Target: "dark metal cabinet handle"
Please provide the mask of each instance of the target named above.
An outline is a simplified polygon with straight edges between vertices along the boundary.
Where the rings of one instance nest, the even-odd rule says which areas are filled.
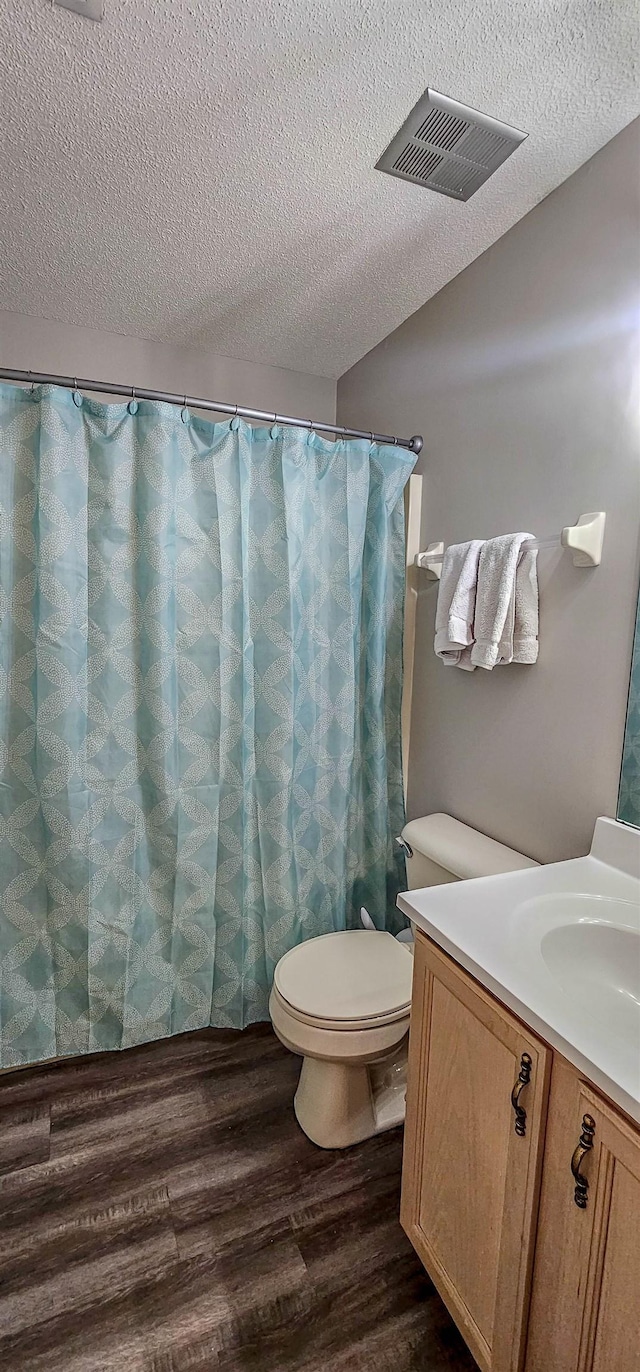
[[[515,1115],[515,1131],[518,1136],[524,1137],[526,1133],[526,1111],[518,1102],[523,1089],[530,1083],[532,1064],[532,1059],[528,1053],[523,1053],[520,1062],[520,1071],[511,1093],[511,1102]]]
[[[586,1209],[587,1205],[588,1180],[581,1172],[581,1164],[586,1155],[592,1150],[596,1124],[594,1120],[589,1114],[584,1114],[582,1121],[582,1132],[571,1159],[571,1172],[575,1182],[574,1199],[577,1206],[582,1209]]]

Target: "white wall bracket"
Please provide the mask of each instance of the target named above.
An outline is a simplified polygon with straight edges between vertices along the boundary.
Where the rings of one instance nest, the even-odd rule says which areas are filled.
[[[428,579],[437,580],[441,579],[442,567],[442,560],[444,552],[444,542],[435,542],[428,545],[426,551],[417,553],[415,557],[415,565],[425,570]]]
[[[581,515],[576,525],[566,527],[562,530],[561,543],[563,547],[571,549],[573,553],[573,564],[578,567],[595,567],[601,563],[606,517],[606,513],[601,511]]]

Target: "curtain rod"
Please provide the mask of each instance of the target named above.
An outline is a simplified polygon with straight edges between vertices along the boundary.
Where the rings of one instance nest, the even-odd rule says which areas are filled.
[[[115,383],[5,368],[0,368],[0,379],[37,385],[53,385],[72,390],[87,390],[101,393],[162,402],[182,407],[195,408],[281,425],[298,427],[309,430],[321,430],[343,436],[364,438],[376,443],[402,447],[417,454],[421,452],[424,439],[419,435],[406,439],[323,422],[277,414],[238,405]]]

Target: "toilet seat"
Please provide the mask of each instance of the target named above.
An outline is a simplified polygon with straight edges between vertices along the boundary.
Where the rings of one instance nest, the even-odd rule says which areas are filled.
[[[386,1056],[401,1042],[408,1032],[410,1020],[410,1008],[398,1019],[366,1025],[357,1021],[332,1023],[326,1020],[319,1024],[312,1023],[301,1015],[294,1015],[274,986],[270,995],[269,1009],[273,1027],[281,1041],[293,1052],[305,1057],[347,1064],[368,1064]]]
[[[280,993],[275,985],[271,992],[272,999],[290,1018],[307,1027],[327,1031],[333,1031],[345,1035],[351,1033],[385,1027],[406,1019],[409,1014],[409,1006],[391,1013],[361,1018],[334,1020],[325,1017],[313,1016],[292,1006]]]
[[[289,1016],[303,1024],[320,1029],[340,1031],[375,1029],[407,1018],[410,1009],[413,960],[407,947],[385,932],[349,930],[316,937],[290,950],[277,964],[274,980],[274,996]]]

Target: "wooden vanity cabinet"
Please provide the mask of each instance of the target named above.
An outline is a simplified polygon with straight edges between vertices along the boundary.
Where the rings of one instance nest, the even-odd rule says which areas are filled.
[[[401,1222],[483,1372],[520,1372],[523,1360],[551,1054],[550,1050],[420,933],[416,934],[401,1216]]]
[[[526,1372],[640,1372],[640,1132],[590,1088],[560,1055],[554,1055],[526,1363]],[[572,1160],[578,1179],[571,1175]]]
[[[565,1059],[548,1047],[419,931],[416,936],[401,1215],[402,1224],[483,1372],[640,1372],[640,1130],[599,1095]]]

